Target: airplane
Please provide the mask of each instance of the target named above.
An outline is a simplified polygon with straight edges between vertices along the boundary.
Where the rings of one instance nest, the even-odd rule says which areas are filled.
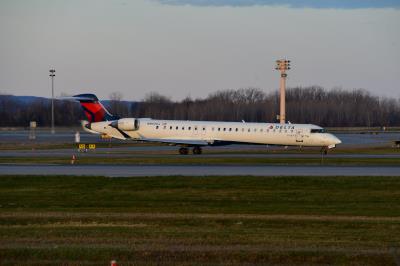
[[[189,152],[189,148],[192,148],[192,154],[201,154],[203,146],[219,146],[233,144],[257,144],[268,145],[321,147],[321,151],[326,154],[328,150],[341,143],[341,140],[332,134],[328,133],[321,127],[311,124],[298,124],[260,123],[234,122],[204,121],[166,120],[162,120],[147,118],[123,118],[110,114],[94,94],[80,94],[67,98],[74,100],[79,101],[84,111],[88,121],[83,121],[82,125],[84,130],[91,133],[98,134],[122,140],[133,140],[162,143],[179,146],[179,153],[186,156]]]

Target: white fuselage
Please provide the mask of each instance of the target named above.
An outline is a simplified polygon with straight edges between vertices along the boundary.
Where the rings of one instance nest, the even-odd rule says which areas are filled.
[[[338,138],[331,134],[324,132],[323,128],[310,124],[287,124],[265,123],[223,122],[199,121],[163,120],[156,120],[145,118],[138,118],[138,128],[130,130],[121,130],[111,126],[109,121],[99,122],[91,124],[91,130],[99,133],[108,135],[115,138],[122,139],[148,140],[149,141],[155,140],[161,142],[184,144],[186,140],[189,144],[193,141],[203,141],[207,145],[220,145],[232,143],[240,143],[278,145],[319,146],[333,147],[341,142]]]

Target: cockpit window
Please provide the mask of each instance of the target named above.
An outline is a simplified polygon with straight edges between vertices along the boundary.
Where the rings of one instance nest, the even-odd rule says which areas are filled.
[[[325,133],[325,129],[311,129],[311,133]]]

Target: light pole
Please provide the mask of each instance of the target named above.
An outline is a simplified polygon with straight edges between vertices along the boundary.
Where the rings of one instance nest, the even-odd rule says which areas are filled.
[[[286,75],[286,70],[290,70],[290,60],[280,59],[282,60],[276,60],[276,67],[275,69],[280,71],[281,75],[280,84],[280,113],[279,117],[280,121],[280,124],[285,124],[286,117],[285,108],[285,99],[286,81],[287,73]]]
[[[49,72],[50,72],[51,82],[52,93],[51,108],[51,133],[53,134],[55,133],[54,122],[54,83],[55,71],[56,73],[55,69],[50,69]]]

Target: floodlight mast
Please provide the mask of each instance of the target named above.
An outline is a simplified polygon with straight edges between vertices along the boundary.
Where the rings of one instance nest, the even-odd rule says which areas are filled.
[[[50,72],[51,82],[52,95],[51,104],[51,133],[53,134],[55,133],[54,120],[54,85],[55,69],[50,69],[49,72]]]
[[[280,60],[276,60],[276,67],[275,69],[280,71],[281,75],[280,84],[280,113],[279,117],[280,121],[280,124],[285,124],[286,122],[286,115],[285,100],[286,80],[287,77],[286,70],[290,70],[290,60],[282,59]]]

